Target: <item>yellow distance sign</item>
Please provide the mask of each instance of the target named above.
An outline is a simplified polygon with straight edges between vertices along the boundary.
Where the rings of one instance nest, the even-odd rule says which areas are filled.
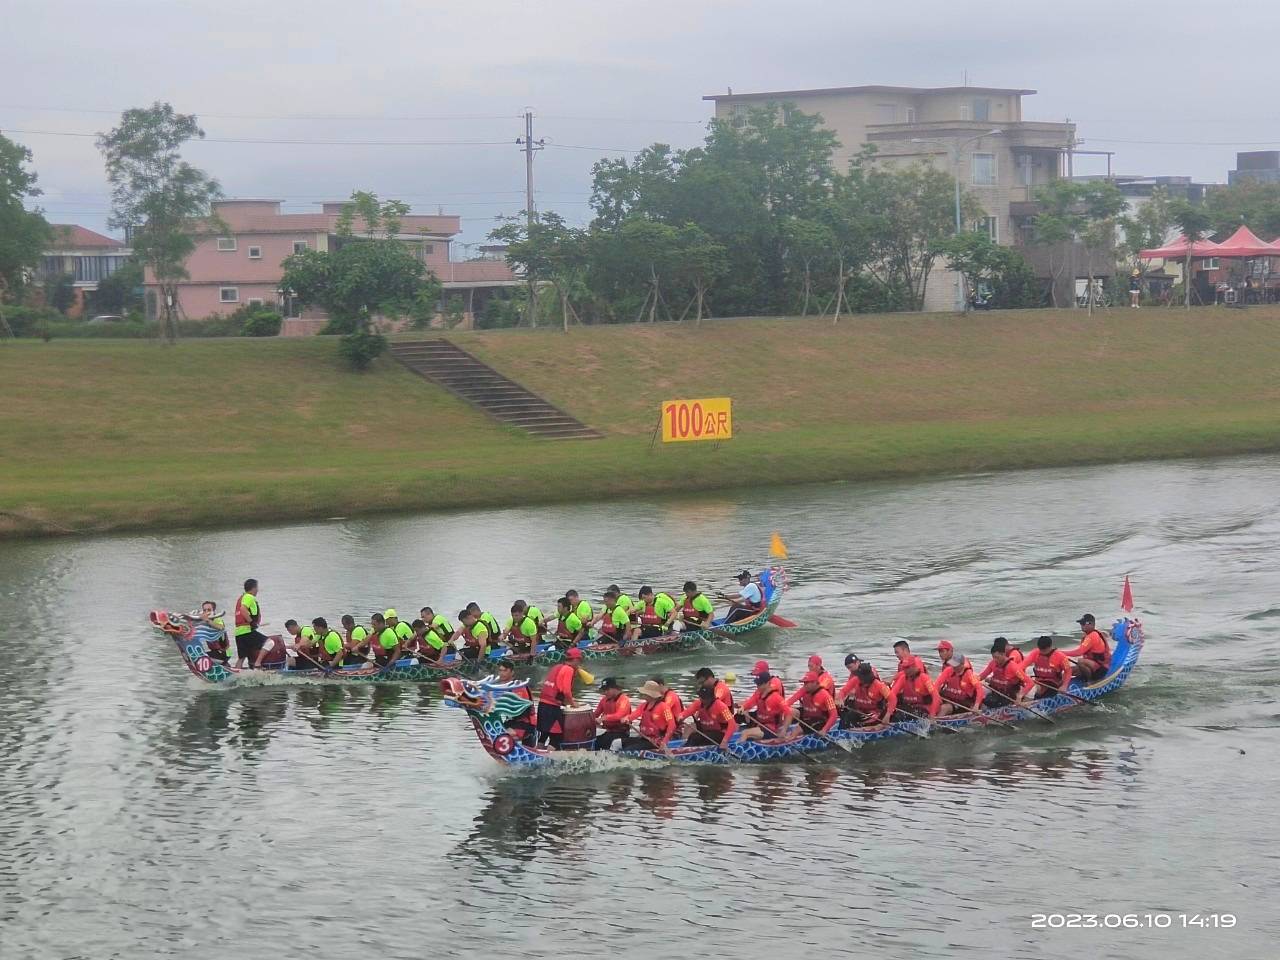
[[[688,400],[670,400],[662,402],[661,409],[662,439],[664,443],[704,440],[724,440],[732,437],[732,422],[731,399],[726,397]]]

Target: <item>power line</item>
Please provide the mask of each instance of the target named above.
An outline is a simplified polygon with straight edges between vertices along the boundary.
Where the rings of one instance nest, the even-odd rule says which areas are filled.
[[[195,142],[248,144],[350,146],[510,146],[512,140],[357,140],[260,138],[250,137],[204,137]],[[8,132],[22,135],[57,136],[83,138],[97,138],[101,134],[81,132],[37,130],[25,130],[6,128]]]
[[[432,121],[486,121],[520,119],[523,114],[457,115],[335,115],[313,114],[275,115],[226,113],[191,111],[198,118],[262,121],[371,121],[415,122]],[[643,117],[622,115],[606,116],[549,115],[542,119],[581,122],[626,122],[683,125],[704,125],[708,120]],[[120,115],[123,110],[26,105],[0,105],[0,110],[30,112],[50,112],[113,115]]]

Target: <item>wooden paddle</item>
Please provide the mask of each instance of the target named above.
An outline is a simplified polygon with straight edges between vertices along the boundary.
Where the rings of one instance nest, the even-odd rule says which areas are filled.
[[[746,715],[751,719],[762,729],[776,740],[781,740],[779,733],[775,730],[767,726],[757,718]],[[816,758],[805,752],[799,754],[808,762],[819,762]]]
[[[848,753],[854,751],[852,744],[834,739],[827,734],[813,727],[806,723],[801,719],[797,718],[799,725],[810,731],[814,735]]]
[[[940,699],[944,702],[960,708],[962,710],[973,715],[981,720],[993,722],[1013,729],[1017,729],[1014,724],[999,719],[985,714],[973,707],[964,705],[948,698],[944,697],[939,694]]]
[[[1095,707],[1102,706],[1098,702],[1086,699],[1059,687],[1046,683],[1037,681],[1038,685],[1047,688],[1078,702],[1090,705]]]
[[[931,730],[936,728],[955,735],[961,731],[935,723],[935,718],[929,717],[916,713],[901,706],[897,706],[897,711],[903,713],[920,721],[928,725],[927,729]]]
[[[984,683],[991,692],[1001,697],[1016,708],[1026,710],[1030,713],[1043,719],[1051,723],[1057,723],[1052,717],[1012,698],[991,686],[987,681],[983,681]]]

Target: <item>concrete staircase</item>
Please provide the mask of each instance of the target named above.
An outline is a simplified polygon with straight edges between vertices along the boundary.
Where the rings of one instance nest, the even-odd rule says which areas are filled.
[[[576,439],[599,439],[603,435],[560,410],[515,382],[502,375],[443,337],[413,341],[391,341],[391,356],[412,371],[483,410],[496,420],[521,428],[537,438],[561,440]]]

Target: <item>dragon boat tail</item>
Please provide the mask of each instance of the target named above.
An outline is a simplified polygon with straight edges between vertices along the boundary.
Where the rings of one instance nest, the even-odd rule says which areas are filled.
[[[1122,688],[1138,661],[1144,642],[1141,622],[1127,618],[1115,621],[1111,633],[1114,645],[1110,669],[1104,677],[1086,685],[1075,679],[1067,689],[1073,696],[1058,694],[1034,701],[1032,710],[1010,705],[925,721],[897,722],[876,727],[845,729],[837,725],[826,737],[807,734],[783,741],[740,740],[736,734],[726,750],[716,746],[685,746],[673,739],[666,753],[654,750],[614,751],[618,756],[658,763],[713,764],[759,763],[819,753],[844,745],[855,747],[877,741],[927,734],[932,726],[953,730],[1000,721],[1035,720],[1039,714],[1052,716],[1099,699]],[[440,681],[445,702],[466,712],[485,751],[496,760],[511,767],[533,769],[572,765],[583,753],[595,753],[593,749],[555,751],[529,746],[508,732],[508,725],[532,711],[533,703],[516,692],[528,682],[518,680],[503,684],[490,677],[479,679],[452,677]]]
[[[499,660],[508,659],[520,666],[545,667],[564,661],[567,649],[552,643],[542,643],[532,651],[517,653],[505,647],[494,649],[481,659],[466,659],[453,652],[445,655],[442,663],[429,663],[410,656],[384,666],[369,664],[328,669],[314,668],[275,668],[269,672],[293,678],[342,682],[426,682],[459,677],[478,677],[491,673]],[[590,640],[579,643],[583,661],[604,660],[637,655],[650,655],[693,649],[715,640],[738,637],[766,626],[776,611],[788,584],[784,568],[772,567],[761,571],[758,578],[765,604],[763,609],[750,617],[727,623],[725,618],[714,619],[708,628],[679,632],[622,644]],[[188,615],[159,610],[150,612],[150,623],[174,642],[186,666],[194,675],[208,682],[218,684],[232,682],[243,673],[260,674],[265,670],[241,671],[213,654],[216,645],[228,640],[225,630]]]

